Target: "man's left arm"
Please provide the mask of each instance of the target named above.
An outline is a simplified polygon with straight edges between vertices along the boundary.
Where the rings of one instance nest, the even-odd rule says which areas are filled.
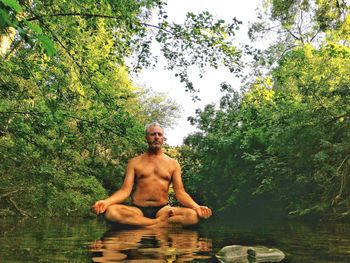
[[[186,207],[194,209],[197,213],[199,217],[204,218],[209,218],[212,214],[212,213],[211,209],[205,206],[202,206],[196,203],[191,197],[185,190],[182,180],[181,175],[181,170],[180,166],[178,162],[174,160],[175,164],[175,167],[174,172],[172,177],[172,181],[176,199],[183,205]]]

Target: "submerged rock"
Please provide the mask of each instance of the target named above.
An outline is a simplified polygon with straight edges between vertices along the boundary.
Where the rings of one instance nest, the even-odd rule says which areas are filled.
[[[276,248],[268,248],[263,246],[259,246],[257,247],[253,247],[248,249],[247,252],[249,256],[250,257],[256,259],[255,263],[256,262],[278,262],[282,261],[285,257],[285,254],[280,250]]]
[[[216,255],[220,262],[227,263],[237,263],[268,262],[280,262],[285,258],[285,254],[281,250],[274,248],[269,248],[262,246],[258,246],[254,247],[235,245],[226,246],[219,251]]]
[[[229,246],[226,246],[217,252],[216,256],[220,262],[229,263],[249,263],[248,258],[248,254],[247,252],[250,247],[243,246],[237,245],[233,245]]]

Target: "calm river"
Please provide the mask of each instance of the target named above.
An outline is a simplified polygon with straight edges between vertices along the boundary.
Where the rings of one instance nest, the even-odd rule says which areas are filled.
[[[98,219],[64,218],[54,219],[28,219],[24,220],[8,219],[0,219],[0,263],[33,262],[162,262],[218,262],[214,254],[221,248],[228,245],[242,245],[253,246],[260,245],[278,248],[288,256],[281,262],[286,263],[350,263],[350,224],[283,222],[261,222],[247,219],[243,222],[219,222],[215,220],[204,222],[194,229],[167,229],[149,230],[145,229],[113,230],[109,229],[104,222]]]

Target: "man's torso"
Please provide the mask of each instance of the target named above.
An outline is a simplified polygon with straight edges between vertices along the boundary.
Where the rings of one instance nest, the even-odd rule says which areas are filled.
[[[142,206],[158,206],[163,205],[168,203],[168,192],[174,170],[175,170],[175,161],[169,157],[164,154],[158,156],[143,154],[133,159],[133,167],[135,175],[135,190],[133,194],[133,203]]]

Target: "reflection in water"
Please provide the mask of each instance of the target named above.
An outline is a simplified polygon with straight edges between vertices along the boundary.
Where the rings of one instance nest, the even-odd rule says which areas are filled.
[[[121,261],[126,262],[187,262],[197,259],[207,259],[211,258],[212,246],[211,240],[206,238],[200,238],[197,231],[187,229],[177,228],[143,229],[138,229],[109,230],[100,240],[94,242],[89,246],[92,253],[92,262],[117,262]]]
[[[104,219],[99,220],[82,218],[48,218],[20,220],[16,218],[0,218],[0,263],[35,263],[42,262],[63,263],[72,262],[76,263],[99,262],[185,262],[219,262],[214,255],[223,247],[231,245],[258,246],[276,247],[285,252],[286,258],[282,263],[350,263],[350,223],[332,223],[318,222],[307,223],[288,221],[262,221],[246,219],[242,222],[230,218],[229,222],[214,220],[202,222],[194,230],[178,229],[170,229],[148,230],[142,229],[111,231],[103,235],[107,229]],[[99,239],[93,245],[91,241]]]

